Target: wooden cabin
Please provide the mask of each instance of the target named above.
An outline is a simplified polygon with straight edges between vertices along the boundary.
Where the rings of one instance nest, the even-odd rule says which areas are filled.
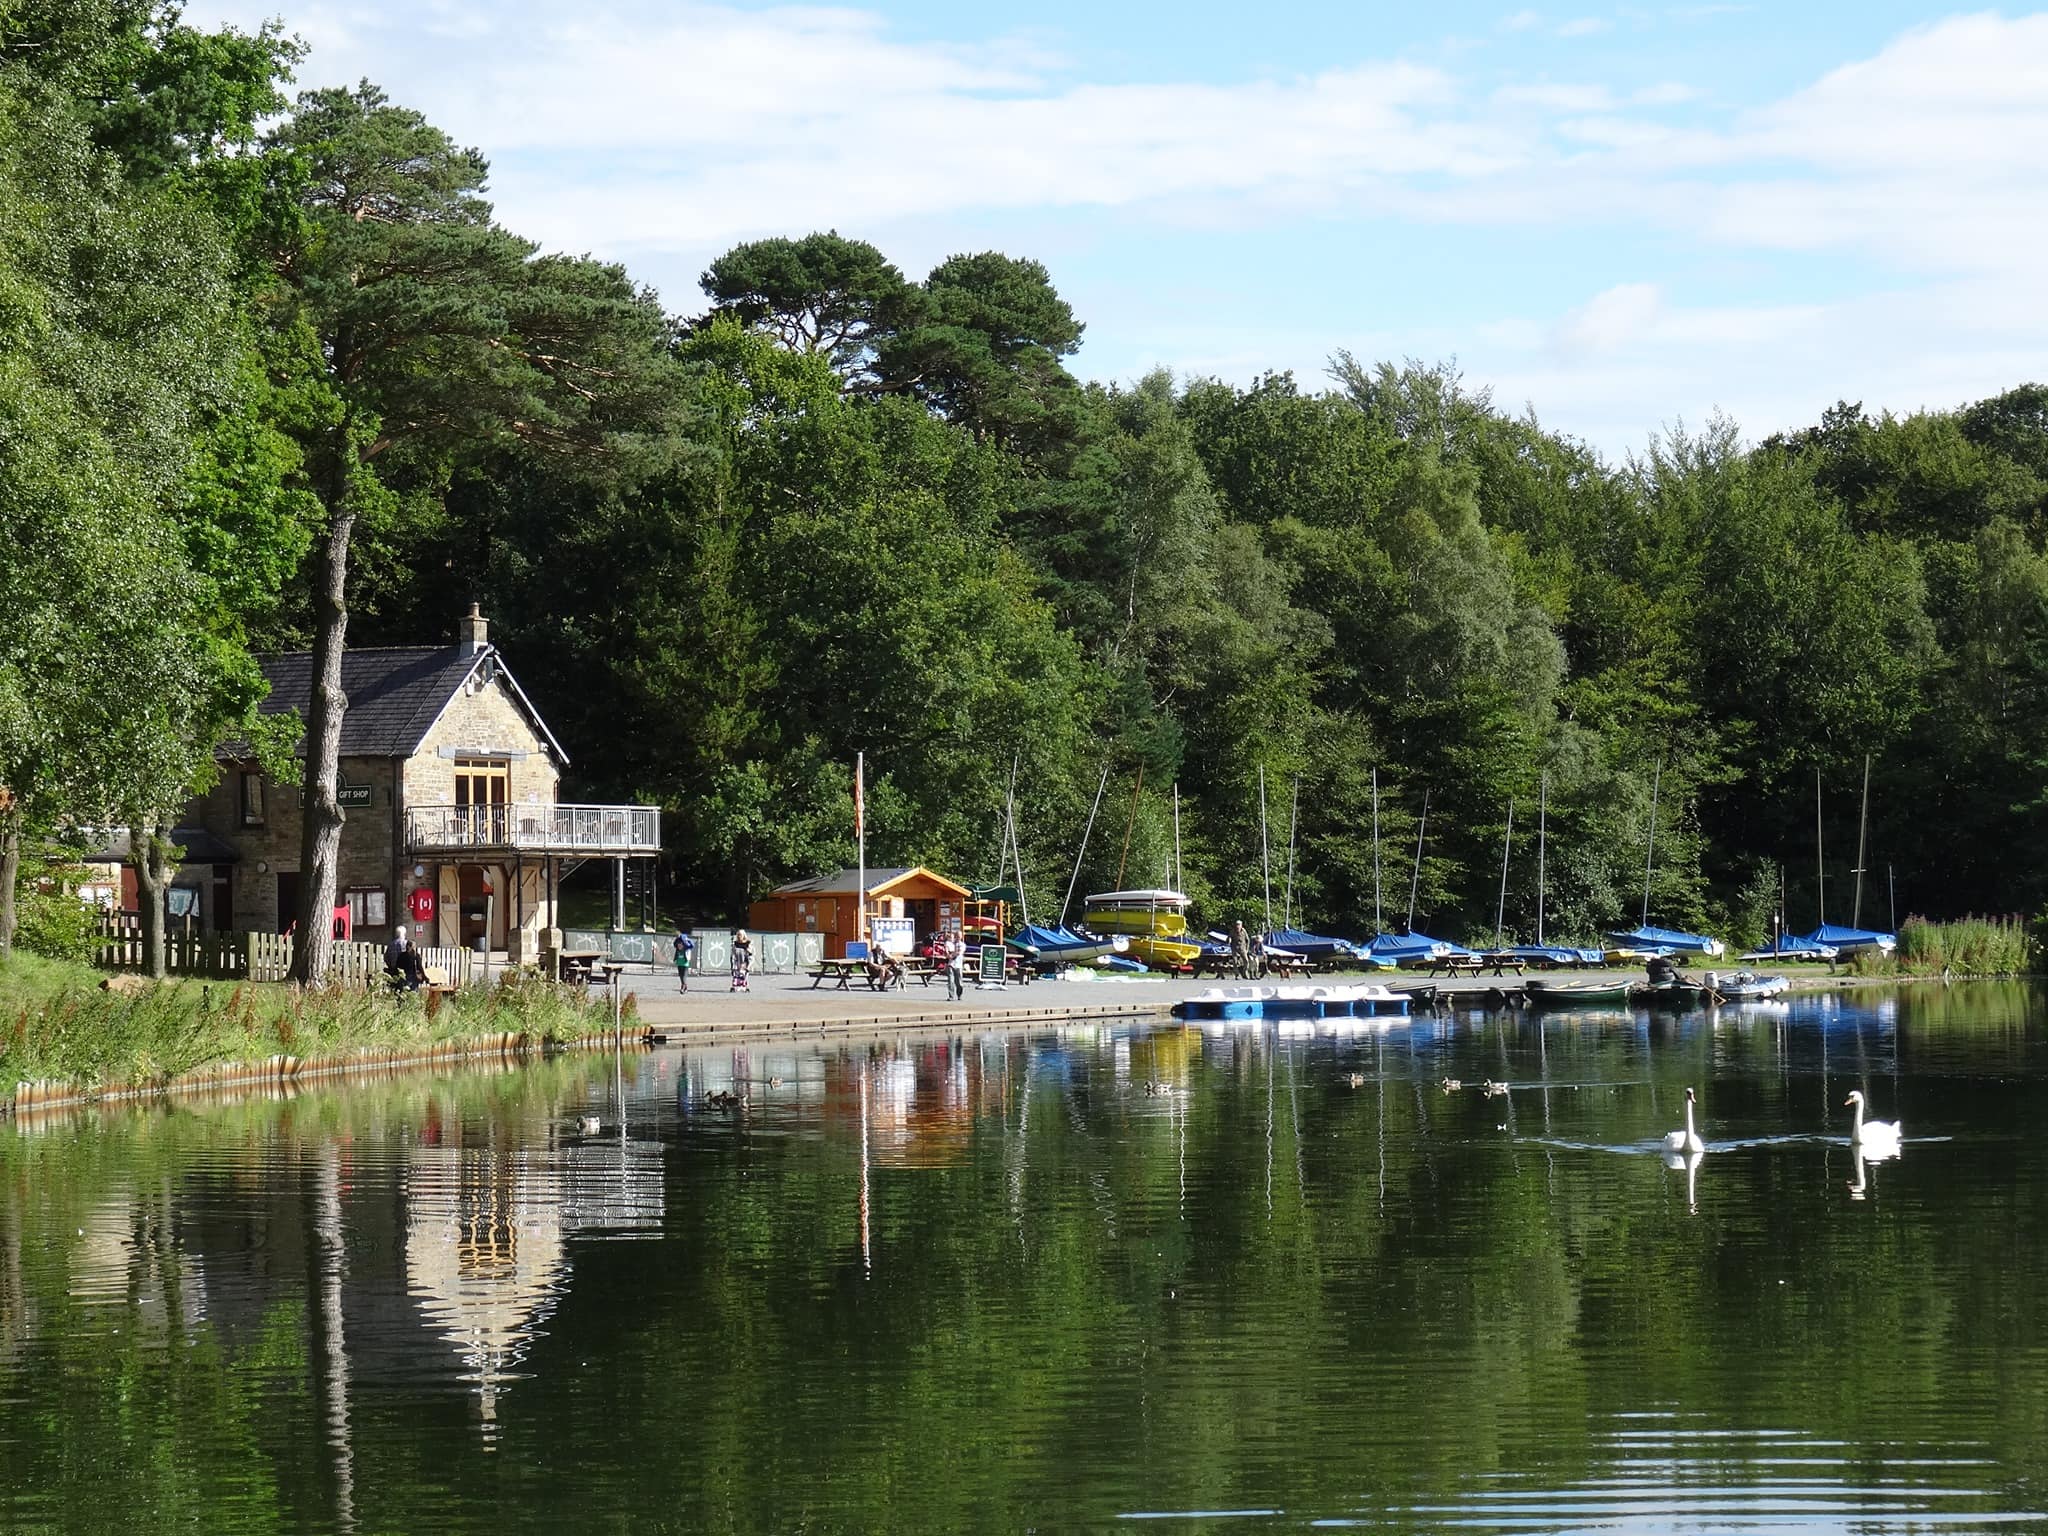
[[[924,945],[933,934],[959,932],[971,894],[968,887],[922,867],[867,869],[866,874],[868,929],[890,949],[901,951]],[[825,935],[825,955],[844,957],[846,943],[859,937],[859,870],[845,869],[834,874],[786,883],[749,907],[749,926],[769,932],[811,932]]]

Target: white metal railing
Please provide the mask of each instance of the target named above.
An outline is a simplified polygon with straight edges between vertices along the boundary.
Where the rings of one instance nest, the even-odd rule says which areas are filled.
[[[408,848],[415,852],[451,850],[502,849],[548,853],[611,853],[652,854],[660,852],[660,813],[657,807],[624,805],[510,804],[423,806],[408,808]]]

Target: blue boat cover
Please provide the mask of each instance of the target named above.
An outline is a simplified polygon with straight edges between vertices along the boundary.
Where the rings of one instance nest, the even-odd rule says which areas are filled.
[[[1842,949],[1890,946],[1897,942],[1894,934],[1823,923],[1812,932],[1800,937],[1800,942],[1810,946],[1821,946]]]
[[[1347,940],[1316,935],[1298,929],[1281,929],[1267,935],[1267,945],[1288,950],[1314,958],[1329,956],[1353,956],[1356,952],[1355,947]]]
[[[1798,936],[1783,934],[1775,946],[1765,946],[1745,953],[1739,958],[1748,962],[1832,960],[1839,952],[1831,946],[1817,946]]]
[[[1450,955],[1469,956],[1477,952],[1451,942],[1436,939],[1424,934],[1411,932],[1407,934],[1384,933],[1376,936],[1363,947],[1366,954],[1377,958],[1399,962],[1403,960],[1425,960]]]
[[[1061,950],[1088,947],[1099,947],[1102,941],[1085,939],[1065,928],[1047,928],[1037,925],[1024,925],[1006,941],[1011,947],[1035,949],[1042,954],[1055,954]]]
[[[1712,955],[1722,954],[1726,948],[1717,938],[1643,925],[1633,931],[1609,931],[1605,937],[1621,946],[1662,953],[1697,952]]]
[[[1548,945],[1520,945],[1508,949],[1503,953],[1524,959],[1549,961],[1562,966],[1601,965],[1604,960],[1603,951],[1570,946]]]

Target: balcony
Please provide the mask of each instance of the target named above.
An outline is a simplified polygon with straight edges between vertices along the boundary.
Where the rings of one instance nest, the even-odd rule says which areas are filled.
[[[414,854],[520,853],[589,856],[653,855],[660,851],[660,813],[657,807],[623,805],[513,804],[409,807],[407,811],[407,847]]]

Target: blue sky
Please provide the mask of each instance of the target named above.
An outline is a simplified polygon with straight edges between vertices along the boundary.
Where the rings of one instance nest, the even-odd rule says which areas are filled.
[[[2048,15],[1864,3],[1611,5],[1043,4],[1008,12],[913,0],[846,6],[315,0],[283,15],[311,45],[302,85],[374,80],[489,156],[500,218],[551,247],[615,257],[684,313],[697,309],[696,274],[736,240],[830,227],[871,240],[914,277],[953,252],[993,248],[1042,259],[1088,328],[1077,371],[1120,380],[1159,366],[1242,381],[1282,368],[1316,384],[1329,354],[1459,360],[1469,382],[1618,458],[1676,422],[1725,411],[1752,437],[1809,422],[1838,397],[1898,411],[1948,406],[2047,374],[2048,294],[2038,278],[2048,202]],[[187,16],[253,25],[277,4],[201,0]]]

